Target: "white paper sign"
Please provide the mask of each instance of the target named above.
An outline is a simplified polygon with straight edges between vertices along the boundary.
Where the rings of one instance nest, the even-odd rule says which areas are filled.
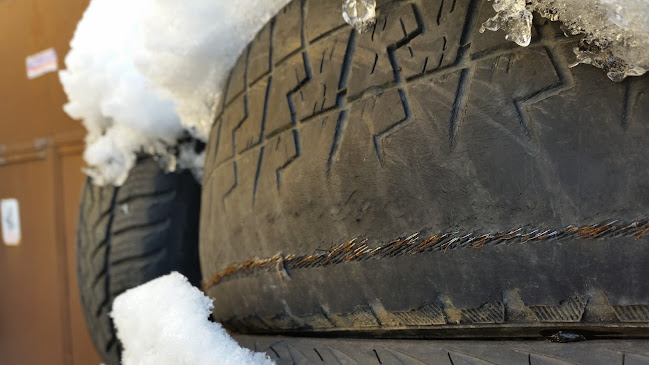
[[[26,59],[27,75],[28,79],[33,79],[37,77],[47,73],[56,71],[58,68],[57,56],[56,52],[54,48],[50,48],[43,51],[33,55],[27,57]]]
[[[21,240],[21,236],[20,217],[18,201],[15,199],[4,199],[0,201],[0,209],[1,213],[0,217],[1,221],[2,233],[3,240],[6,245],[18,245]]]

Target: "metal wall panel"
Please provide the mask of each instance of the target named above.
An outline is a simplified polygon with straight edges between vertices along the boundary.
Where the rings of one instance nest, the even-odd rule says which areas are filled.
[[[82,162],[81,155],[83,144],[80,134],[58,138],[43,139],[34,144],[10,146],[0,155],[0,199],[15,198],[19,201],[22,239],[18,246],[8,246],[0,241],[0,364],[99,364],[99,359],[89,338],[83,317],[76,280],[75,255],[77,209],[79,204],[81,187],[85,178],[81,171]]]
[[[66,101],[66,97],[60,84],[56,73],[50,73],[31,80],[26,77],[26,57],[53,46],[58,54],[59,68],[63,67],[63,60],[69,49],[69,44],[76,26],[88,4],[88,0],[0,0],[0,144],[14,144],[69,131],[81,131],[80,123],[72,120],[63,112],[62,107]]]
[[[26,57],[53,46],[58,55],[59,68],[64,68],[63,59],[69,49],[69,42],[76,26],[88,4],[88,0],[0,0],[0,199],[13,197],[19,199],[23,238],[20,246],[8,247],[0,240],[0,365],[41,364],[99,364],[100,360],[90,341],[82,314],[76,281],[75,258],[76,221],[81,189],[84,178],[81,172],[83,129],[78,121],[72,120],[61,110],[66,98],[55,72],[30,80],[26,76]]]

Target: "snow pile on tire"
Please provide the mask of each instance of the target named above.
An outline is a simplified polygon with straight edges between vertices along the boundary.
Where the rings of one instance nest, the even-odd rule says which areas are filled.
[[[267,355],[250,351],[239,346],[218,323],[214,323],[207,320],[213,308],[211,299],[207,297],[199,290],[191,285],[185,277],[175,272],[126,291],[115,299],[111,315],[117,330],[117,334],[123,346],[122,365],[136,365],[231,364],[265,365],[274,363]]]
[[[621,81],[628,76],[640,76],[649,69],[649,0],[495,0],[493,6],[497,14],[484,23],[481,31],[504,29],[507,33],[506,38],[511,40],[522,46],[529,45],[531,38],[532,12],[537,12],[547,19],[562,22],[564,31],[567,35],[585,35],[575,50],[578,63],[590,64],[603,69],[612,81]]]
[[[184,149],[190,156],[183,156],[183,149],[177,154],[178,140],[188,133],[200,140],[206,140],[228,72],[242,51],[258,31],[289,0],[240,0],[236,1],[214,0],[193,0],[188,2],[172,0],[92,0],[77,28],[65,61],[67,69],[60,72],[60,78],[69,100],[64,109],[72,118],[82,120],[88,132],[84,157],[90,167],[88,172],[97,184],[122,185],[136,159],[136,153],[141,152],[159,156],[167,169],[203,167],[190,164],[201,164],[202,158],[192,155],[191,149]]]

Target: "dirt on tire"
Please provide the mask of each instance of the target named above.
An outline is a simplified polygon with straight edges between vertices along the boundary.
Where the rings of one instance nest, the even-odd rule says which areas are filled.
[[[368,33],[358,34],[343,22],[339,0],[294,0],[258,33],[234,67],[208,146],[202,197],[200,248],[205,291],[218,300],[212,316],[233,330],[249,333],[359,333],[372,336],[463,337],[537,336],[569,327],[604,336],[649,333],[649,288],[647,258],[649,254],[649,148],[649,77],[633,77],[619,83],[611,82],[601,70],[585,65],[571,67],[578,38],[565,36],[558,24],[535,17],[530,47],[520,47],[506,40],[503,32],[479,32],[480,24],[493,15],[492,2],[469,0],[379,1],[377,23]]]

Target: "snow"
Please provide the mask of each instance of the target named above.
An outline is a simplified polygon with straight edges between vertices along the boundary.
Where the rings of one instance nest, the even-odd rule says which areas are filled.
[[[145,78],[136,68],[130,57],[135,46],[134,37],[138,15],[143,9],[142,3],[124,0],[92,1],[78,26],[71,44],[72,49],[65,59],[67,70],[61,71],[59,75],[69,101],[63,108],[72,118],[82,120],[88,132],[86,138],[87,148],[83,156],[90,167],[89,172],[98,184],[112,183],[119,185],[123,182],[136,159],[135,153],[143,148],[164,153],[166,143],[172,146],[183,131],[174,109],[174,102],[157,96],[148,86]]]
[[[195,0],[189,1],[167,0],[145,0],[146,10],[140,20],[142,29],[135,60],[139,70],[150,80],[151,84],[164,95],[177,103],[176,111],[180,117],[182,124],[196,136],[206,140],[214,118],[215,111],[221,99],[222,89],[230,70],[243,50],[256,34],[289,0]]]
[[[69,101],[63,108],[72,118],[81,120],[87,130],[85,160],[89,166],[87,172],[98,185],[122,185],[136,159],[136,154],[142,152],[158,156],[164,168],[171,171],[178,167],[200,171],[204,157],[198,156],[189,148],[177,148],[178,139],[189,133],[199,140],[206,141],[229,71],[242,51],[258,31],[288,0],[240,0],[236,1],[216,0],[194,0],[187,2],[172,0],[92,0],[78,25],[71,43],[71,50],[65,58],[66,69],[58,73]]]
[[[553,21],[562,21],[564,32],[572,35],[583,34],[584,36],[579,45],[574,51],[577,57],[578,63],[590,64],[603,69],[612,81],[621,81],[628,76],[641,76],[649,67],[649,0],[495,0],[493,6],[497,14],[485,22],[480,31],[504,29],[507,33],[506,37],[523,46],[528,45],[531,37],[531,12],[536,12]]]
[[[274,363],[266,354],[253,352],[238,345],[218,323],[211,322],[207,319],[212,310],[212,299],[208,298],[198,289],[192,286],[186,278],[179,273],[175,272],[126,291],[115,299],[111,315],[117,330],[117,334],[123,346],[122,365],[167,365],[239,364],[262,365]]]

